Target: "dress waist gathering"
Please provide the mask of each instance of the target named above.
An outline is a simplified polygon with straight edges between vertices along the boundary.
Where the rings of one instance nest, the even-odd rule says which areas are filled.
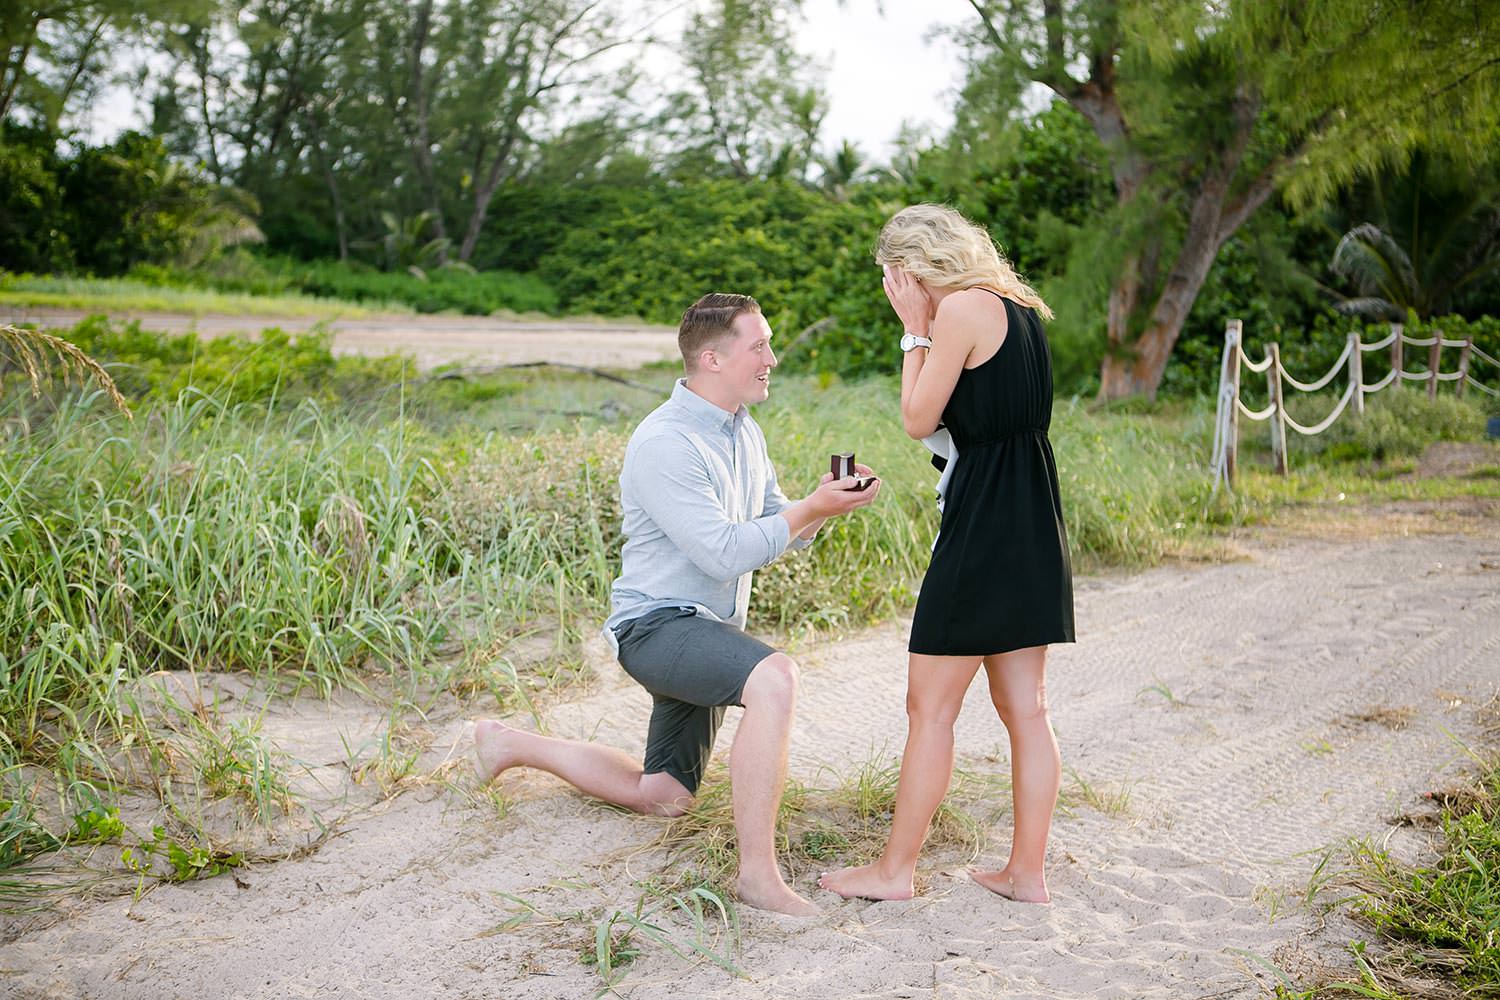
[[[1005,443],[1019,437],[1028,436],[1046,436],[1047,428],[1036,426],[1016,429],[1008,433],[996,436],[955,441],[960,452],[967,452],[977,448],[989,447]]]

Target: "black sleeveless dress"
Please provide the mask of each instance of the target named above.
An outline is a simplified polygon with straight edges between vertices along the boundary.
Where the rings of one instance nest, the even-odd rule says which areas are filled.
[[[960,374],[942,416],[959,454],[947,488],[939,535],[918,597],[909,644],[910,652],[937,655],[985,655],[1074,639],[1071,567],[1054,457],[1047,434],[1053,398],[1050,352],[1039,318],[1033,310],[1001,297],[1007,314],[1008,332],[997,353],[983,364]]]

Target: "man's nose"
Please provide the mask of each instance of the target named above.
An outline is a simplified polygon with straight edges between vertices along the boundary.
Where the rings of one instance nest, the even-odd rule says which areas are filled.
[[[771,368],[778,366],[779,362],[773,350],[768,345],[767,349],[768,361],[768,366]]]

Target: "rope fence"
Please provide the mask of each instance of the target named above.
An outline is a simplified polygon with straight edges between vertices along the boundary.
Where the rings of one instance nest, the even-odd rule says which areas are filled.
[[[1358,330],[1350,333],[1343,352],[1324,375],[1308,383],[1292,377],[1282,365],[1279,344],[1271,343],[1263,360],[1253,362],[1244,352],[1241,320],[1227,322],[1217,403],[1212,462],[1215,493],[1221,483],[1232,490],[1237,463],[1239,417],[1255,421],[1268,421],[1275,472],[1287,475],[1287,427],[1307,437],[1326,432],[1351,405],[1357,415],[1364,412],[1365,397],[1400,381],[1426,382],[1428,399],[1435,399],[1441,382],[1455,382],[1455,395],[1462,397],[1469,386],[1491,396],[1500,396],[1500,389],[1490,388],[1470,373],[1476,359],[1500,371],[1500,362],[1473,344],[1472,338],[1459,339],[1445,338],[1440,333],[1424,338],[1408,337],[1401,323],[1392,323],[1389,335],[1374,343],[1362,343]],[[1304,393],[1318,392],[1328,386],[1341,373],[1347,374],[1347,387],[1324,419],[1308,427],[1286,413],[1283,385]],[[1269,401],[1266,407],[1253,411],[1241,400],[1241,369],[1265,374]],[[1390,351],[1390,371],[1378,381],[1366,385],[1363,372],[1366,353]],[[1425,370],[1406,371],[1406,347],[1428,348]],[[1442,351],[1450,348],[1459,349],[1457,367],[1454,371],[1442,372]]]

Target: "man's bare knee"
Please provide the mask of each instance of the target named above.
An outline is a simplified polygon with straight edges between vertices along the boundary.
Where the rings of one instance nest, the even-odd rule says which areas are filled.
[[[638,787],[638,799],[630,805],[636,812],[673,818],[683,815],[693,805],[694,797],[676,778],[664,771],[642,775]]]
[[[762,705],[782,711],[790,711],[795,703],[800,674],[798,666],[789,656],[778,652],[768,656],[755,666],[745,684],[741,699],[746,708]]]

